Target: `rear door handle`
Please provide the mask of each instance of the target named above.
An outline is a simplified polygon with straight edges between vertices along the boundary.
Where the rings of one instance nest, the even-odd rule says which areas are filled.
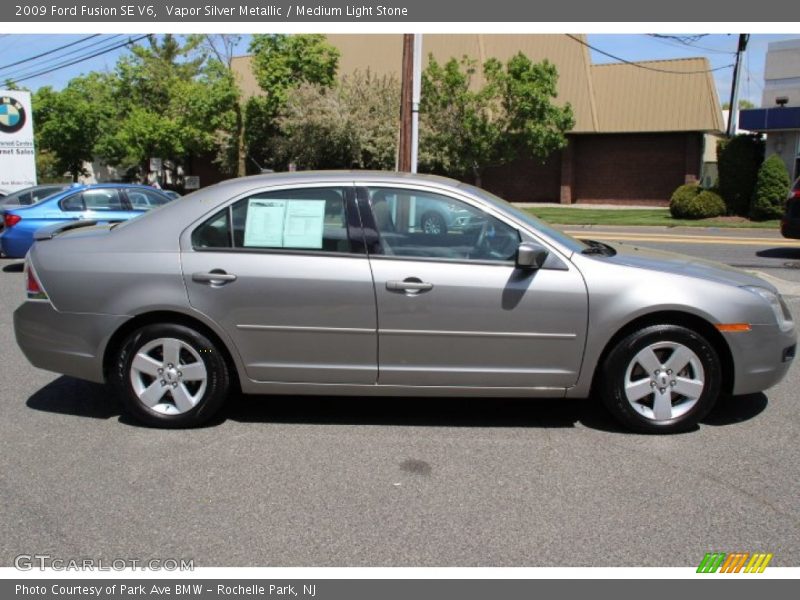
[[[230,274],[221,269],[214,269],[208,272],[197,272],[192,274],[192,280],[195,282],[204,283],[208,283],[212,285],[223,285],[227,283],[235,281],[238,277],[234,274]]]
[[[433,283],[423,282],[419,279],[414,277],[410,277],[402,281],[391,280],[386,282],[386,289],[390,291],[399,291],[413,293],[427,291],[433,289]]]

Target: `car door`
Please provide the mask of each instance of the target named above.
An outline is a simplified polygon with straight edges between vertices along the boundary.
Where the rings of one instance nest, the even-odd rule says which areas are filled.
[[[587,324],[587,295],[583,278],[573,265],[553,251],[544,267],[537,270],[516,269],[514,260],[520,240],[530,239],[509,222],[484,209],[476,202],[419,188],[368,186],[359,186],[359,203],[367,239],[377,298],[380,384],[411,386],[460,386],[495,388],[521,387],[551,390],[569,387],[576,382],[581,363]],[[418,214],[423,205],[425,211],[459,216],[445,219],[447,230],[433,233],[419,224]]]
[[[334,384],[375,384],[377,376],[377,339],[374,288],[362,236],[352,186],[312,186],[252,193],[219,210],[182,237],[182,266],[190,304],[222,326],[233,339],[249,377],[255,381]]]
[[[119,221],[125,220],[131,217],[131,213],[128,208],[124,198],[119,189],[114,187],[100,187],[86,189],[66,197],[60,201],[59,206],[63,214],[61,218],[67,218],[77,220],[96,220],[100,222]]]

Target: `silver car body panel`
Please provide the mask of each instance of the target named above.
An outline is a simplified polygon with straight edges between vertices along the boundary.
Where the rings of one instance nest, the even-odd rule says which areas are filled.
[[[617,256],[582,255],[566,241],[546,235],[496,202],[452,181],[437,177],[355,172],[304,172],[244,178],[210,186],[113,228],[104,225],[73,230],[36,243],[28,256],[52,302],[26,302],[14,313],[17,338],[28,359],[36,366],[96,381],[103,381],[103,360],[110,338],[121,326],[140,315],[168,311],[196,319],[213,331],[228,349],[245,393],[587,397],[601,354],[615,334],[637,318],[664,311],[690,314],[710,324],[747,322],[753,325],[749,333],[723,333],[735,365],[734,393],[763,390],[780,380],[791,363],[782,361],[782,351],[795,343],[795,330],[781,332],[767,302],[740,286],[753,285],[775,291],[770,284],[741,272],[681,256],[617,245]],[[444,194],[475,206],[520,230],[522,239],[538,242],[551,254],[539,271],[520,271],[511,264],[342,254],[272,251],[254,252],[193,250],[190,237],[194,227],[223,207],[256,192],[317,185],[405,187]],[[220,286],[199,285],[191,275],[214,269],[236,274],[237,280]],[[408,293],[385,285],[411,277],[434,284],[430,290]]]

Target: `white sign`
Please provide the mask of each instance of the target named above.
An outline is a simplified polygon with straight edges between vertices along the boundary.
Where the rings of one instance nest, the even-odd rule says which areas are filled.
[[[162,159],[160,158],[150,158],[150,171],[153,172],[160,172],[162,169]]]
[[[37,184],[33,128],[33,119],[30,93],[24,91],[0,90],[0,192],[7,193]]]
[[[286,206],[286,200],[273,200],[251,199],[248,202],[248,208],[245,226],[244,241],[244,247],[282,247],[283,241],[283,228]]]
[[[200,176],[188,176],[188,175],[184,177],[184,188],[187,190],[195,190],[200,188]]]
[[[308,248],[321,249],[323,244],[325,205],[325,200],[270,200],[253,198],[248,201],[248,210],[245,224],[244,247],[293,248]]]
[[[290,200],[287,204],[284,229],[283,248],[308,248],[321,249],[323,244],[325,209],[325,200]]]

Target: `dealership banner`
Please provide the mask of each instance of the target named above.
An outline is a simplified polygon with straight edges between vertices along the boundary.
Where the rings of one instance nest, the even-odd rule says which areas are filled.
[[[446,598],[457,598],[461,600],[485,600],[489,598],[527,599],[546,598],[606,598],[646,598],[653,600],[693,597],[716,597],[734,600],[757,597],[787,598],[796,596],[796,581],[776,579],[730,579],[706,580],[700,583],[690,580],[561,580],[543,579],[523,580],[517,579],[485,580],[370,579],[364,580],[330,579],[324,580],[237,580],[103,579],[85,580],[66,578],[60,580],[48,579],[0,580],[0,597],[5,599],[80,600],[91,598],[110,600],[137,598],[141,599],[188,598],[192,600],[361,600],[440,600]]]
[[[578,20],[582,22],[673,22],[683,20],[718,22],[725,19],[741,22],[786,22],[797,11],[785,0],[730,0],[724,4],[683,0],[655,3],[638,0],[605,0],[601,2],[587,2],[583,0],[562,0],[558,2],[521,2],[517,0],[493,0],[489,2],[474,0],[383,0],[373,1],[313,0],[307,3],[277,0],[170,0],[156,2],[152,0],[48,0],[44,2],[18,0],[0,5],[0,20],[11,22],[54,22],[73,21],[96,22],[151,22],[155,21],[186,22],[361,22],[566,22]]]
[[[31,104],[31,97],[29,92],[12,90],[0,90],[0,192],[4,194],[23,188],[36,185],[36,170],[34,146],[33,122]]]

